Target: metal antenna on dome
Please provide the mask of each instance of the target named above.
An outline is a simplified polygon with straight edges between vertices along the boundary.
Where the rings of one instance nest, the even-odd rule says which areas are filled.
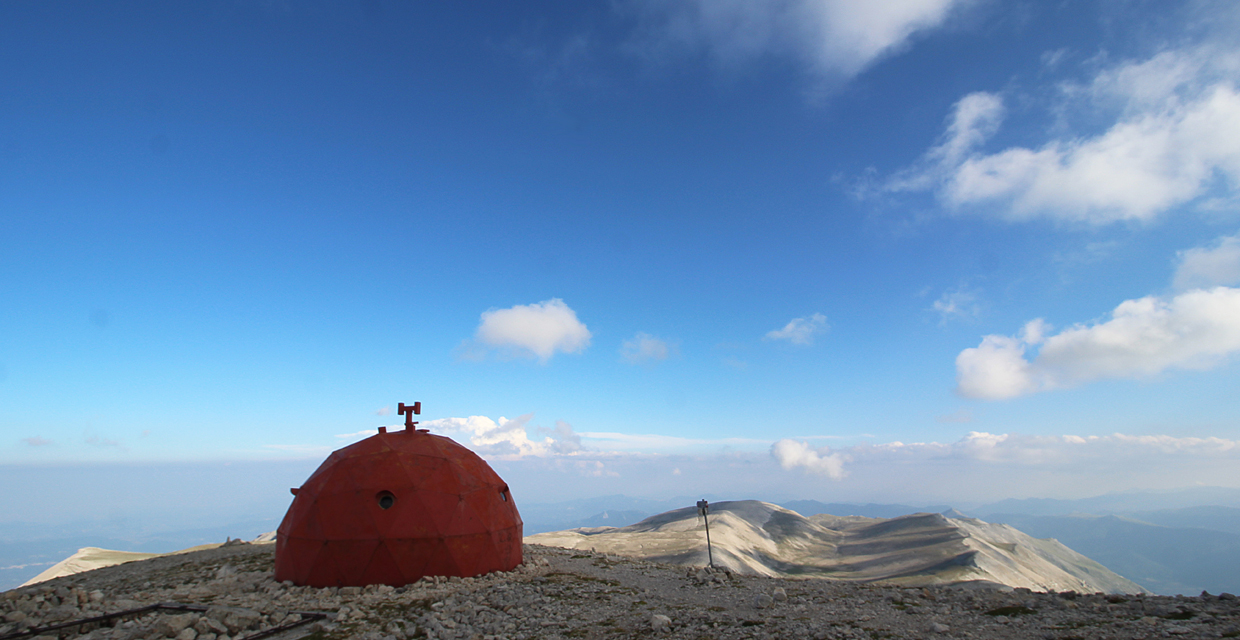
[[[713,561],[713,555],[709,533],[709,521],[708,519],[709,505],[707,500],[703,499],[697,502],[697,507],[699,515],[702,516],[705,522],[706,537],[708,548],[708,559],[710,568],[714,568]]]
[[[405,427],[407,432],[413,433],[417,424],[413,419],[414,414],[420,415],[421,409],[420,401],[407,406],[403,403],[398,403],[398,415],[405,415]]]

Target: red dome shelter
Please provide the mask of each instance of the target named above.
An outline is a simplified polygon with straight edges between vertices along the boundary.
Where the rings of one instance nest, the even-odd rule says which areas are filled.
[[[361,586],[370,584],[405,585],[425,576],[472,576],[513,569],[522,562],[522,521],[507,485],[479,456],[450,439],[416,428],[412,416],[420,413],[420,402],[410,406],[399,404],[399,414],[406,415],[405,430],[391,433],[381,426],[378,434],[332,453],[298,490],[276,534],[275,580],[316,587]]]

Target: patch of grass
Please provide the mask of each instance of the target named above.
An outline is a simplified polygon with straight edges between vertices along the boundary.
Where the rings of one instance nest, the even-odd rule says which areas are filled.
[[[588,555],[582,555],[578,554],[580,555],[574,555],[569,558],[571,559],[588,559],[591,557]]]
[[[1023,615],[1028,615],[1035,614],[1036,611],[1027,607],[1017,605],[997,608],[984,612],[985,615],[994,616],[1004,616],[1013,617]]]
[[[708,611],[717,612],[723,612],[728,610],[724,607],[720,606],[711,606],[707,608]]]

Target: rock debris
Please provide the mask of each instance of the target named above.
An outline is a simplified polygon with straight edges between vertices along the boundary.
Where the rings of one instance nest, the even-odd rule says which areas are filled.
[[[309,635],[312,640],[411,640],[419,638],[481,640],[673,638],[725,640],[791,638],[845,640],[943,638],[1068,640],[1142,638],[1240,638],[1240,602],[1230,594],[1183,597],[1032,592],[1025,589],[968,588],[960,585],[921,588],[752,576],[636,560],[581,551],[526,545],[524,563],[513,571],[472,578],[427,578],[406,587],[373,586],[318,589],[273,581],[273,545],[230,546],[102,568],[0,593],[0,637],[59,623],[164,602],[203,606],[205,611],[152,613],[108,626],[70,628],[57,635],[34,636],[38,640],[241,640],[262,630],[300,619],[302,612],[323,612],[329,618],[288,632],[288,639]]]

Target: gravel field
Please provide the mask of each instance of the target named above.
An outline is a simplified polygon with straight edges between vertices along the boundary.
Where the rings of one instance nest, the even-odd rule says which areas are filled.
[[[586,552],[526,545],[524,564],[513,571],[474,578],[428,578],[407,587],[317,589],[276,583],[272,578],[274,544],[240,544],[98,569],[0,593],[0,638],[59,623],[163,602],[205,607],[199,611],[159,611],[131,617],[113,626],[68,628],[59,637],[87,640],[240,640],[270,628],[300,619],[300,612],[323,612],[329,617],[284,633],[281,638],[404,640],[411,638],[523,639],[659,637],[717,639],[766,638],[872,639],[889,638],[1018,638],[1055,639],[1240,637],[1240,601],[1230,594],[1185,597],[1051,594],[963,585],[913,589],[880,585],[756,577],[652,563]],[[23,637],[52,640],[57,634],[28,634]]]

